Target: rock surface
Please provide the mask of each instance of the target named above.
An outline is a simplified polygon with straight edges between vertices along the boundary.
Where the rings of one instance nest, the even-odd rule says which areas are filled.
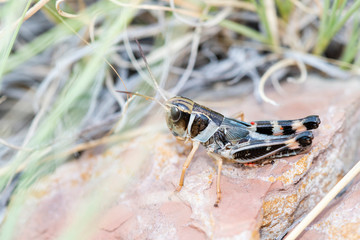
[[[312,79],[301,85],[287,84],[283,86],[286,93],[281,96],[273,91],[267,94],[281,105],[276,107],[265,104],[258,104],[252,96],[214,103],[208,102],[203,104],[228,116],[234,115],[240,110],[245,112],[245,120],[295,119],[314,114],[320,115],[322,122],[319,129],[315,130],[313,146],[309,153],[293,157],[278,159],[273,164],[257,167],[247,167],[224,164],[221,181],[222,193],[222,200],[218,208],[213,207],[216,197],[215,188],[216,168],[214,163],[206,154],[203,148],[198,151],[187,172],[183,189],[178,193],[173,193],[178,182],[183,162],[190,150],[189,146],[177,141],[168,133],[144,134],[126,143],[121,143],[100,154],[85,153],[79,160],[67,163],[61,166],[50,176],[38,182],[29,193],[25,205],[29,211],[18,221],[19,228],[16,239],[48,239],[73,233],[69,226],[81,233],[83,239],[273,239],[284,233],[291,224],[309,211],[333,187],[356,160],[360,135],[360,86],[359,82],[321,81]],[[331,235],[335,240],[344,235],[348,239],[359,239],[360,217],[359,203],[354,199],[359,199],[359,178],[344,195],[336,200],[318,220],[302,235],[301,239],[327,239]],[[153,121],[161,122],[165,127],[165,121],[159,116]],[[85,218],[81,218],[81,213],[92,212]],[[340,225],[335,222],[342,221]]]
[[[360,201],[359,203],[360,195],[360,177],[358,176],[352,184],[350,188],[346,190],[346,192],[331,203],[315,221],[306,230],[300,237],[302,239],[340,239],[360,239]]]

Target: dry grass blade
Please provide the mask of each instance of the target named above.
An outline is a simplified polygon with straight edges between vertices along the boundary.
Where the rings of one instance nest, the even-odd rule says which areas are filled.
[[[150,10],[167,11],[171,12],[178,13],[189,16],[194,17],[199,17],[202,15],[196,12],[182,9],[162,6],[156,5],[150,5],[142,4],[144,5],[135,4],[125,3],[115,0],[109,0],[113,3],[119,6],[126,7],[134,8],[139,9]]]
[[[63,21],[63,22],[80,40],[87,45],[91,46],[91,43],[90,43],[85,39],[73,28],[70,25]],[[113,71],[121,81],[125,89],[127,90],[127,88],[125,83],[121,76],[118,73],[112,64],[104,57],[103,58],[103,59],[105,62]],[[62,10],[57,7],[58,8],[56,8],[59,14],[61,15],[59,11],[63,12],[62,11]],[[59,5],[63,0],[57,0],[60,2]],[[73,16],[77,17],[80,15],[75,15]],[[63,15],[66,17],[68,16]],[[71,18],[73,17],[68,17]]]
[[[246,2],[230,0],[224,0],[220,1],[212,0],[202,0],[207,4],[213,6],[229,6],[238,8],[243,9],[245,9],[251,11],[255,11],[256,9],[254,5],[250,3]]]
[[[301,10],[308,14],[312,14],[317,15],[318,13],[318,9],[310,8],[305,5],[305,4],[298,0],[292,0],[290,1],[294,4]]]
[[[24,151],[31,151],[33,150],[29,148],[25,148],[17,146],[16,146],[5,141],[4,139],[0,138],[0,144],[4,145],[15,150]]]
[[[346,187],[360,172],[360,161],[330,190],[327,194],[312,210],[290,233],[285,239],[286,240],[295,240],[302,232],[324,209],[337,195],[340,191]]]

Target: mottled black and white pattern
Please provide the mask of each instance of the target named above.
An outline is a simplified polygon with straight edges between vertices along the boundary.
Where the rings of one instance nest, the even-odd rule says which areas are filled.
[[[269,158],[293,156],[307,151],[311,146],[313,135],[310,129],[314,129],[319,125],[320,121],[317,116],[310,116],[306,118],[297,120],[275,121],[260,121],[248,123],[234,119],[225,118],[219,128],[209,140],[203,144],[207,149],[222,156],[227,159],[240,163],[244,163],[255,162],[260,160]]]
[[[213,153],[222,158],[239,163],[246,163],[255,162],[263,159],[290,156],[303,153],[308,150],[312,143],[313,135],[311,131],[319,126],[320,120],[318,116],[314,115],[300,119],[292,120],[260,121],[246,122],[231,118],[227,118],[220,114],[204,106],[198,104],[189,99],[182,97],[175,97],[167,101],[166,105],[169,109],[167,116],[167,124],[174,135],[183,139],[201,143],[207,149],[208,153]]]

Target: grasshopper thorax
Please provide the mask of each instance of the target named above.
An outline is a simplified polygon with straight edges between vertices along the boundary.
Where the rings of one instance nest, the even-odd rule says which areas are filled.
[[[187,130],[194,103],[193,101],[187,98],[178,96],[170,99],[166,101],[166,104],[165,104],[167,108],[166,113],[166,120],[168,128],[169,128],[173,135],[182,140],[185,140],[187,137]]]

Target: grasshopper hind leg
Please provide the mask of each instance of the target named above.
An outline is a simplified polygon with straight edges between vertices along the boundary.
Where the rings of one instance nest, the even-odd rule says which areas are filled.
[[[254,140],[250,139],[247,145],[232,150],[231,153],[232,157],[236,162],[245,164],[246,163],[251,163],[256,162],[260,160],[277,157],[283,157],[300,154],[306,152],[312,144],[313,135],[311,131],[306,131],[294,136],[290,137],[291,136],[286,137],[270,139],[258,140]]]
[[[252,128],[254,128],[256,132],[267,135],[276,135],[274,136],[283,135],[290,135],[297,134],[301,132],[318,128],[318,127],[321,122],[319,116],[315,115],[311,115],[301,119],[293,120],[268,121],[259,121],[251,122]]]
[[[277,158],[294,156],[308,151],[310,149],[312,142],[312,135],[306,134],[299,134],[298,136],[294,138],[294,142],[290,145],[290,147],[285,149],[270,157],[273,158]]]
[[[232,118],[239,119],[242,121],[244,121],[245,117],[245,116],[244,112],[240,112],[236,113],[236,114],[232,116]]]

